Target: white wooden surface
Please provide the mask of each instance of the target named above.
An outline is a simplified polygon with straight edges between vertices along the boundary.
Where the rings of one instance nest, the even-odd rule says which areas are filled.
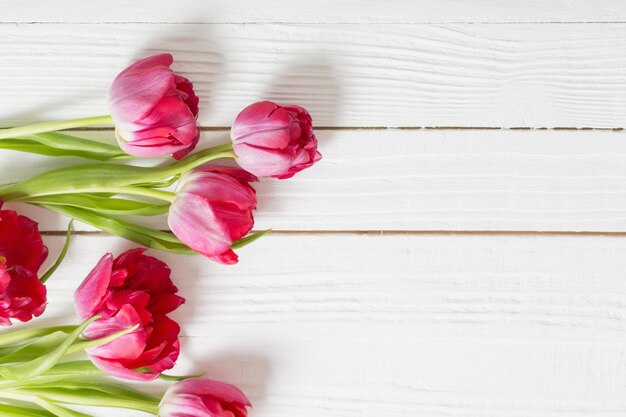
[[[252,417],[505,416],[623,416],[626,412],[626,132],[626,4],[617,0],[589,1],[317,1],[220,2],[201,0],[110,2],[3,0],[0,16],[0,125],[106,113],[105,93],[116,72],[135,58],[157,51],[174,52],[178,69],[194,80],[202,99],[203,146],[226,139],[229,124],[243,106],[262,97],[309,106],[318,125],[323,161],[289,181],[262,181],[257,228],[272,227],[279,232],[241,251],[240,265],[221,267],[200,258],[165,255],[188,302],[177,315],[184,327],[183,352],[177,372],[205,370],[212,376],[242,385],[256,405]],[[67,262],[49,284],[50,302],[46,323],[73,318],[69,295],[105,250],[119,253],[130,244],[80,226]],[[77,160],[54,160],[0,151],[3,182],[12,181]],[[53,254],[60,248],[64,220],[40,210],[17,206],[40,221]],[[111,131],[80,133],[110,141]]]

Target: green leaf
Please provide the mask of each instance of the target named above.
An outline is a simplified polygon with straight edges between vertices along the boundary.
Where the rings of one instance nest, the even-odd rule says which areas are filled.
[[[88,380],[62,380],[44,384],[39,384],[35,387],[21,387],[20,391],[27,392],[40,393],[51,399],[50,392],[59,395],[73,396],[78,392],[83,393],[87,390],[91,391],[90,396],[100,396],[105,399],[116,398],[121,398],[138,401],[157,403],[160,400],[155,397],[122,384],[107,381],[102,378]]]
[[[49,352],[61,344],[67,337],[68,333],[58,331],[41,337],[24,344],[15,347],[13,351],[0,357],[0,364],[4,364],[28,361],[41,356]]]
[[[111,342],[118,338],[130,333],[136,330],[139,326],[138,324],[130,328],[123,330],[102,338],[98,339],[80,341],[75,343],[69,348],[68,348],[66,353],[68,354],[84,350],[101,346]]]
[[[34,386],[53,382],[61,380],[106,376],[107,374],[98,368],[89,360],[80,360],[78,361],[71,361],[60,363],[56,365],[41,375],[36,377],[23,380],[0,380],[0,394],[10,388],[18,388],[24,386]]]
[[[21,407],[5,404],[0,404],[0,415],[4,417],[54,417],[54,414],[47,411],[24,406],[19,406]]]
[[[84,151],[77,149],[61,149],[45,145],[36,140],[24,138],[19,138],[15,139],[0,139],[0,149],[12,150],[49,156],[56,157],[74,157],[102,161],[127,158],[130,157],[118,149],[116,154],[111,155],[107,154],[100,154]]]
[[[120,384],[108,382],[102,379],[95,381],[60,381],[48,384],[41,384],[34,387],[21,387],[15,390],[19,395],[34,396],[54,402],[90,406],[101,406],[132,409],[156,414],[159,403],[159,399]]]
[[[45,376],[63,376],[65,377],[69,375],[76,377],[84,377],[105,375],[107,374],[98,368],[89,360],[79,360],[75,361],[70,361],[57,364],[46,372]]]
[[[168,212],[170,204],[156,204],[140,201],[117,198],[112,198],[109,196],[100,196],[92,194],[57,194],[59,195],[42,196],[29,198],[28,202],[32,204],[44,205],[57,205],[73,207],[89,210],[100,214],[115,215],[130,215],[151,216],[163,214]]]
[[[36,176],[19,183],[6,186],[0,188],[0,196],[6,201],[24,199],[47,195],[74,193],[109,192],[106,188],[128,186],[140,182],[145,182],[163,179],[159,172],[153,168],[107,163],[93,163],[60,168]]]
[[[165,181],[181,174],[193,168],[215,159],[234,156],[231,144],[206,149],[169,165],[156,167],[144,167],[106,163],[85,164],[60,168],[41,174],[19,183],[0,187],[0,198],[6,201],[13,200],[26,200],[33,197],[58,194],[114,192],[113,188]]]
[[[190,375],[177,376],[169,375],[161,373],[158,379],[160,379],[164,381],[173,382],[177,382],[189,379],[202,377],[205,373],[201,373]]]
[[[49,147],[60,150],[75,151],[94,156],[89,159],[95,159],[104,161],[109,159],[128,158],[132,157],[121,150],[118,146],[78,137],[58,132],[47,132],[29,136],[29,138]]]
[[[44,328],[35,328],[12,331],[7,331],[0,333],[0,346],[10,346],[31,339],[38,338],[45,335],[59,331],[67,333],[73,332],[78,326],[72,325],[74,326],[59,326]]]
[[[87,320],[66,337],[64,341],[58,345],[55,349],[30,361],[10,364],[0,366],[0,376],[9,379],[25,379],[35,377],[45,372],[56,365],[66,352],[89,324],[99,317],[95,316]]]
[[[125,238],[150,248],[181,254],[198,254],[185,245],[170,232],[164,232],[142,226],[116,218],[101,215],[88,210],[73,207],[57,206],[41,204],[41,206],[68,216],[96,227],[111,234]]]
[[[92,415],[87,414],[69,409],[58,405],[41,398],[36,398],[32,400],[38,405],[50,412],[55,416],[60,417],[92,417]]]
[[[259,239],[268,234],[273,230],[271,229],[266,229],[268,230],[261,231],[250,235],[240,239],[236,241],[231,245],[231,249],[235,250],[243,247]]]
[[[71,238],[72,227],[73,223],[73,218],[68,224],[65,243],[57,259],[53,265],[41,276],[40,281],[44,283],[50,278],[62,263],[67,253],[69,246]]]

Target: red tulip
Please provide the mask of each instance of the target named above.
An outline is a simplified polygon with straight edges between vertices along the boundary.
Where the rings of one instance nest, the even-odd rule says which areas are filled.
[[[101,369],[117,377],[138,380],[154,380],[162,372],[173,367],[179,354],[179,344],[178,337],[180,330],[178,324],[166,315],[186,301],[176,294],[178,290],[171,280],[169,267],[163,262],[155,258],[144,255],[145,249],[133,249],[123,253],[114,260],[111,253],[104,255],[75,293],[75,304],[79,315],[83,320],[98,314],[102,317],[89,325],[84,334],[89,339],[102,338],[138,325],[137,329],[116,339],[112,342],[88,351],[92,362]]]
[[[44,245],[36,222],[11,210],[0,210],[0,325],[11,325],[11,319],[27,321],[42,314],[46,306],[46,289],[37,276],[39,268],[47,257],[48,249]]]
[[[140,157],[156,157],[172,154],[176,159],[180,159],[193,150],[199,140],[199,131],[196,125],[199,98],[195,95],[191,81],[176,74],[170,68],[174,58],[169,54],[160,54],[143,59],[131,65],[118,75],[111,86],[108,99],[109,108],[116,127],[116,134],[120,147],[129,154]]]
[[[282,106],[269,101],[261,101],[253,104],[244,109],[236,118],[231,129],[231,137],[239,165],[248,172],[260,177],[273,177],[281,179],[290,178],[298,172],[311,166],[321,159],[321,155],[317,150],[318,143],[312,128],[312,120],[310,115],[304,108],[297,106]]]
[[[169,211],[168,222],[171,230],[181,241],[194,250],[220,263],[235,264],[239,258],[230,248],[234,241],[243,237],[251,230],[254,223],[253,215],[257,202],[255,189],[248,184],[258,178],[238,168],[212,165],[204,165],[186,174],[180,180],[175,199]]]
[[[217,381],[204,378],[185,379],[174,384],[168,389],[159,406],[159,417],[247,417],[247,408],[252,405],[243,392],[236,386]]]

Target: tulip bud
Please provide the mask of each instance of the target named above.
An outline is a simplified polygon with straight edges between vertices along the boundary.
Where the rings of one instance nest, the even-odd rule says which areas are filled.
[[[205,378],[192,378],[175,383],[166,392],[159,406],[158,417],[247,417],[247,407],[251,406],[250,401],[240,389],[233,385]]]
[[[261,101],[253,104],[245,108],[236,118],[231,129],[231,136],[234,151],[237,157],[237,161],[242,168],[259,177],[274,177],[280,179],[290,178],[298,172],[311,166],[321,159],[321,155],[317,150],[318,143],[312,128],[312,120],[310,115],[304,108],[297,106],[282,106],[269,101]]]
[[[168,223],[173,233],[185,244],[194,250],[220,263],[233,264],[237,262],[238,258],[231,248],[234,241],[243,237],[251,230],[254,223],[253,215],[257,202],[255,189],[248,184],[257,180],[254,176],[238,168],[213,165],[206,165],[195,169],[182,176],[176,192],[176,197],[172,203],[168,217]]]
[[[109,91],[108,104],[116,129],[116,134],[120,147],[129,154],[140,157],[156,157],[172,154],[176,159],[180,159],[193,150],[199,140],[199,131],[196,125],[199,100],[195,93],[191,82],[185,78],[176,74],[170,68],[174,58],[169,54],[160,54],[143,59],[129,66],[116,77]]]

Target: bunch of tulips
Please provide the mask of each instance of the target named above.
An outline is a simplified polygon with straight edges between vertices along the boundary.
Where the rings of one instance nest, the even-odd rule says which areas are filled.
[[[160,54],[135,62],[116,77],[109,92],[108,104],[111,115],[31,125],[0,130],[0,148],[48,155],[84,158],[93,162],[53,170],[17,183],[0,186],[0,325],[11,325],[15,320],[28,321],[43,314],[47,301],[45,283],[64,260],[70,241],[71,223],[65,245],[52,266],[45,272],[40,271],[48,255],[36,222],[12,210],[1,209],[3,201],[19,201],[47,208],[145,246],[124,252],[116,257],[107,252],[98,262],[75,292],[74,303],[81,324],[11,330],[0,333],[0,415],[11,417],[86,417],[67,405],[119,407],[142,411],[163,417],[246,417],[250,401],[236,386],[202,377],[172,376],[162,373],[173,368],[180,353],[179,324],[168,315],[185,302],[171,278],[171,271],[164,262],[144,252],[149,248],[183,254],[201,254],[219,263],[234,264],[239,260],[234,250],[257,239],[266,232],[251,233],[257,201],[252,184],[260,177],[289,178],[320,160],[310,114],[300,106],[283,106],[267,101],[251,104],[236,117],[231,130],[231,143],[193,152],[201,136],[196,122],[199,100],[190,81],[171,70],[172,55]],[[113,123],[118,146],[58,132],[66,129]],[[119,382],[123,380],[151,381],[159,378],[173,382],[160,399]],[[133,222],[128,216],[155,216],[167,213],[169,230],[162,231]],[[136,158],[171,157],[172,162],[148,167],[130,163]]]

